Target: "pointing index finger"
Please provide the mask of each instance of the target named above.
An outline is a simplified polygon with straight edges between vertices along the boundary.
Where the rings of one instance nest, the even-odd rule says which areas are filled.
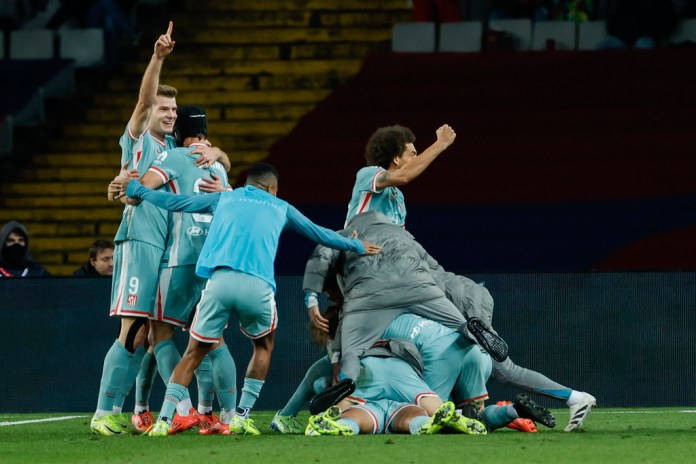
[[[167,36],[171,36],[172,30],[173,32],[173,21],[169,21],[168,29],[166,33]]]

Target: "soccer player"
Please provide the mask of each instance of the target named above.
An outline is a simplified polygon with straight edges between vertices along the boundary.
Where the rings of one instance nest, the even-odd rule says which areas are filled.
[[[436,130],[437,141],[418,157],[414,143],[416,138],[409,128],[397,125],[380,128],[372,135],[367,144],[365,155],[368,166],[358,171],[347,213],[346,224],[356,215],[368,211],[377,211],[387,216],[393,224],[404,226],[406,215],[404,196],[398,187],[407,184],[417,177],[448,147],[455,141],[456,134],[450,126],[446,124]]]
[[[195,275],[195,265],[212,221],[212,215],[175,212],[168,214],[168,239],[160,271],[157,310],[150,322],[155,358],[161,377],[168,381],[174,368],[181,358],[172,340],[175,327],[187,327],[191,312],[197,303],[206,280]],[[155,190],[167,184],[171,190],[188,195],[205,194],[201,190],[201,185],[210,185],[217,179],[221,180],[223,190],[229,188],[226,171],[220,163],[198,166],[193,162],[201,156],[190,151],[197,146],[209,145],[206,112],[200,107],[191,105],[177,109],[176,138],[180,147],[160,153],[139,181],[145,186]],[[224,412],[233,410],[236,402],[236,381],[234,361],[224,344],[206,360],[217,373],[216,378],[224,382],[218,390]],[[191,407],[184,413],[177,413],[169,433],[182,432],[200,424],[209,430],[218,420],[212,413],[212,397],[209,404],[201,404],[199,397],[199,412]],[[117,176],[109,187],[115,191],[124,191],[130,176],[126,170],[121,175]],[[207,403],[206,394],[210,387],[205,385],[199,393]],[[129,200],[129,204],[138,204],[138,200]],[[201,373],[197,370],[197,379]]]
[[[280,234],[284,228],[289,228],[312,240],[331,247],[363,254],[376,254],[381,248],[373,244],[355,239],[347,239],[330,230],[315,225],[288,203],[277,198],[278,176],[274,168],[266,163],[258,163],[249,170],[244,189],[193,197],[149,190],[133,180],[128,184],[127,195],[133,198],[140,198],[169,210],[196,213],[214,213],[215,217],[196,266],[196,275],[209,279],[197,308],[186,352],[172,374],[159,418],[150,433],[153,437],[167,435],[176,404],[184,397],[194,369],[198,366],[206,353],[220,345],[220,338],[231,311],[237,315],[243,332],[251,339],[254,347],[253,361],[248,370],[238,408],[230,423],[230,432],[255,435],[259,434],[248,414],[260,392],[266,376],[272,352],[277,321],[273,264]]]

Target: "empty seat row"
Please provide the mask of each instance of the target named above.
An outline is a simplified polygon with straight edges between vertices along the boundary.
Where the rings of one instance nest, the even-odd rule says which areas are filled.
[[[20,30],[9,32],[9,52],[7,57],[4,56],[4,35],[0,33],[0,59],[46,59],[61,58],[75,60],[75,67],[90,67],[104,65],[105,58],[103,30],[98,28],[90,28],[86,29],[67,29],[56,31],[46,29],[26,30]],[[55,56],[55,49],[56,39],[58,47],[58,57]]]
[[[551,48],[562,50],[593,50],[608,38],[605,21],[589,21],[578,24],[568,21],[533,22],[528,19],[508,19],[506,20],[491,20],[488,26],[489,31],[505,33],[511,41],[512,48],[516,50],[543,50]],[[483,22],[476,21],[454,23],[444,23],[439,26],[439,38],[436,44],[436,25],[432,23],[400,23],[393,25],[392,50],[399,52],[481,52],[484,33]],[[696,43],[696,19],[681,20],[670,39],[671,43],[677,44],[689,41]]]

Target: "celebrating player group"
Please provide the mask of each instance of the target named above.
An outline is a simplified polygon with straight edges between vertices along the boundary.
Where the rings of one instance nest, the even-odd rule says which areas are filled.
[[[344,228],[336,232],[314,224],[291,204],[277,197],[279,174],[269,163],[255,163],[247,172],[244,186],[233,190],[228,183],[229,157],[209,139],[206,111],[198,106],[177,107],[177,89],[159,83],[163,63],[175,47],[172,22],[157,40],[141,84],[138,101],[120,139],[122,169],[108,186],[108,199],[124,203],[123,219],[116,234],[110,315],[120,319],[120,333],[105,356],[96,409],[89,428],[100,435],[141,434],[163,437],[196,428],[200,434],[260,435],[251,413],[263,387],[271,360],[278,323],[273,265],[281,232],[287,228],[318,244],[306,264],[303,286],[312,338],[328,352],[314,363],[284,407],[274,415],[270,428],[278,433],[315,436],[388,433],[433,434],[444,431],[483,436],[498,428],[509,427],[525,432],[537,432],[536,423],[555,428],[556,422],[549,410],[536,404],[527,393],[563,400],[571,410],[566,432],[578,430],[597,401],[592,395],[566,387],[537,372],[518,366],[508,356],[508,345],[492,327],[493,297],[483,285],[443,269],[407,231],[405,199],[399,187],[413,181],[456,141],[456,131],[446,123],[435,129],[435,141],[419,155],[412,131],[398,124],[377,129],[366,143],[366,166],[357,172]],[[230,315],[236,315],[242,332],[252,341],[253,351],[238,399],[235,360],[223,337]],[[486,406],[489,377],[525,391],[511,401]],[[157,419],[150,413],[149,392],[158,374],[167,386]],[[189,331],[189,343],[182,356],[171,339],[178,327]],[[131,416],[123,411],[124,400],[135,385],[135,408]],[[195,407],[188,388],[195,375],[199,394]],[[296,415],[309,406],[309,422],[302,424]],[[325,294],[331,306],[321,309],[319,294]],[[213,412],[216,398],[220,413]]]

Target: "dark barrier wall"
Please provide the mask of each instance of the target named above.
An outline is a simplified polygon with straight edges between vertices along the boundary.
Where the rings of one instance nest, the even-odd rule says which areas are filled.
[[[511,358],[520,365],[534,369],[569,387],[593,393],[603,407],[678,406],[696,405],[696,346],[693,342],[696,326],[696,272],[682,273],[591,273],[475,274],[472,278],[485,282],[496,300],[495,327],[509,341]],[[109,281],[74,279],[1,279],[0,284],[0,367],[0,412],[92,411],[95,407],[103,357],[117,335],[118,321],[108,317]],[[284,404],[310,364],[321,355],[321,351],[309,343],[306,335],[307,319],[303,304],[300,277],[278,277],[279,330],[270,374],[257,405],[257,409],[278,409]],[[250,345],[232,321],[225,334],[237,364],[239,387],[251,352]],[[516,392],[491,380],[489,384],[492,399],[510,399]],[[159,409],[164,389],[159,380],[151,401],[152,409]],[[178,333],[177,341],[182,350],[186,342],[186,334]],[[561,403],[550,400],[542,402],[553,407],[562,407]],[[132,396],[126,402],[126,410],[132,410]]]

